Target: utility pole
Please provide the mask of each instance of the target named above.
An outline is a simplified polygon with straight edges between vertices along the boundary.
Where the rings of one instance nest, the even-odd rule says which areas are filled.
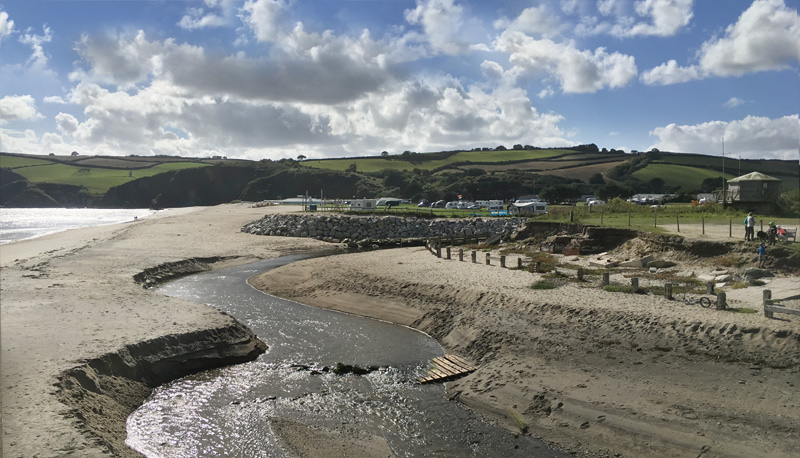
[[[726,207],[727,198],[725,186],[726,182],[725,177],[725,154],[724,139],[724,135],[722,138],[722,187],[723,205],[723,209]]]

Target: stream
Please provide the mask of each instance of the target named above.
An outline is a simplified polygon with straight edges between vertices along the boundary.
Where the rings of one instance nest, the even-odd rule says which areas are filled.
[[[159,293],[207,304],[231,315],[251,328],[269,347],[267,352],[251,362],[192,375],[159,387],[145,403],[128,418],[126,444],[148,457],[171,457],[224,456],[248,458],[289,456],[271,431],[270,421],[278,418],[309,425],[383,437],[396,457],[561,457],[570,456],[550,449],[535,439],[488,424],[456,402],[448,401],[442,384],[419,385],[415,380],[424,373],[430,359],[444,354],[435,339],[412,329],[376,320],[315,308],[261,293],[247,284],[248,277],[312,255],[292,255],[195,275],[173,281],[159,288]],[[327,369],[338,363],[379,368],[365,375],[337,375]]]

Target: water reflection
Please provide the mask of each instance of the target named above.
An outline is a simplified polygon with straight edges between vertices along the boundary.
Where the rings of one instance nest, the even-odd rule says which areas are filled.
[[[270,347],[268,352],[253,362],[206,372],[181,379],[160,388],[128,421],[128,444],[149,457],[231,456],[236,457],[289,457],[272,434],[270,422],[279,417],[335,431],[349,431],[383,437],[396,456],[474,456],[501,457],[560,456],[528,437],[513,438],[509,432],[486,424],[457,404],[446,400],[443,385],[419,385],[414,380],[424,372],[428,360],[444,353],[435,341],[424,334],[399,326],[340,313],[321,310],[262,294],[246,284],[246,279],[254,274],[297,260],[296,255],[180,279],[161,288],[162,293],[208,304],[228,313],[245,323]],[[338,362],[381,368],[363,376],[337,375],[328,369]]]

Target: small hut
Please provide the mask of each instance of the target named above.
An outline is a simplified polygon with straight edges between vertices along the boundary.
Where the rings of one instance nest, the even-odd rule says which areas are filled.
[[[773,211],[781,193],[781,180],[764,174],[759,172],[753,172],[727,181],[727,188],[717,200],[722,201],[725,205],[743,210],[752,210],[762,213],[770,213]]]

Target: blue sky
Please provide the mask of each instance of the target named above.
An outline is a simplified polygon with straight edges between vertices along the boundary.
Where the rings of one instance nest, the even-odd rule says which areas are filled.
[[[547,0],[541,1],[373,0],[0,0],[0,151],[36,154],[63,154],[221,156],[246,159],[315,158],[448,150],[520,144],[544,147],[595,143],[600,147],[640,151],[659,150],[720,155],[723,147],[730,157],[796,159],[800,150],[800,29],[797,0]]]

